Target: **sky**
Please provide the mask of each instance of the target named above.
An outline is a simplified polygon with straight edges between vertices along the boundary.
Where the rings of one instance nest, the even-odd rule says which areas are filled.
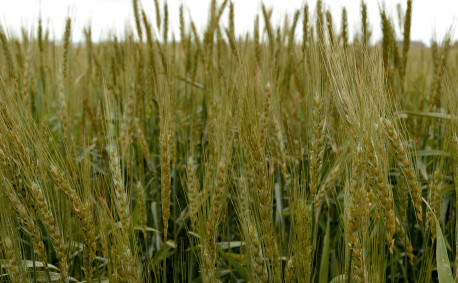
[[[124,33],[126,26],[134,27],[132,0],[0,0],[0,25],[10,33],[19,33],[21,27],[25,27],[29,30],[36,30],[38,19],[40,14],[46,27],[49,27],[51,37],[58,40],[62,39],[66,16],[71,16],[73,25],[72,38],[75,43],[83,40],[83,28],[92,25],[92,34],[95,41],[106,38],[108,34],[115,34],[120,36]],[[447,31],[451,31],[453,41],[458,40],[458,0],[413,0],[413,6],[411,40],[419,40],[429,44],[432,38],[441,41]],[[290,20],[295,11],[303,8],[307,2],[311,11],[314,11],[316,0],[288,0],[233,0],[235,11],[235,28],[238,35],[252,30],[254,18],[260,12],[262,1],[268,7],[273,8],[273,24],[282,24],[286,14]],[[198,29],[203,30],[207,22],[210,0],[167,0],[169,11],[169,21],[173,33],[179,39],[179,6],[183,3],[186,19],[192,18]],[[372,43],[380,39],[380,25],[379,6],[385,6],[388,12],[395,20],[397,37],[401,38],[402,34],[397,18],[397,3],[405,10],[407,0],[366,0],[368,8],[368,17],[372,30]],[[324,0],[324,8],[331,11],[333,18],[335,31],[340,30],[340,19],[343,6],[347,8],[350,36],[360,29],[360,6],[361,0]],[[155,22],[154,0],[138,0],[150,18],[150,22]],[[222,22],[227,23],[227,10]],[[301,33],[301,29],[297,28],[296,37]],[[165,0],[158,0],[162,7]]]

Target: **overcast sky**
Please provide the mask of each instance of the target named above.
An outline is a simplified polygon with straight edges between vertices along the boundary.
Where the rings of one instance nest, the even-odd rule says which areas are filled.
[[[83,28],[91,24],[94,41],[106,37],[108,31],[121,35],[126,25],[133,26],[132,0],[0,0],[0,24],[10,32],[18,32],[21,25],[36,30],[37,23],[40,13],[45,24],[50,28],[50,36],[61,39],[66,16],[70,16],[73,21],[73,41],[81,41]],[[452,28],[452,40],[458,40],[457,26],[458,22],[458,0],[413,0],[411,40],[421,40],[428,45],[433,35],[438,40],[442,39],[446,31]],[[178,11],[180,4],[184,5],[186,18],[192,17],[198,28],[203,29],[207,21],[207,17],[210,0],[168,0],[169,20],[173,33],[178,39],[179,18]],[[323,2],[325,8],[330,10],[337,30],[340,26],[341,11],[343,7],[347,8],[350,33],[352,34],[360,28],[360,0],[328,0]],[[232,0],[235,7],[235,17],[236,31],[240,33],[252,30],[255,15],[260,12],[261,0]],[[372,0],[367,0],[369,19],[373,32],[372,41],[378,40],[380,36],[380,28],[379,5],[385,5],[390,14],[396,19],[397,36],[401,37],[401,33],[397,24],[397,12],[396,5],[400,2],[405,10],[406,0],[388,0],[384,1]],[[266,5],[274,8],[273,19],[274,24],[282,24],[284,15],[289,15],[290,19],[296,9],[301,9],[306,1],[313,11],[316,0],[263,0]],[[154,21],[154,0],[139,0],[149,17]],[[162,6],[165,0],[159,0]],[[222,20],[227,23],[227,16]],[[302,33],[299,28],[297,34]]]

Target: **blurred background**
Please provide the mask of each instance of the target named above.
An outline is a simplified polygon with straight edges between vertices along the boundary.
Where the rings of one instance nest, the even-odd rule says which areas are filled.
[[[71,16],[74,25],[72,37],[74,42],[83,41],[82,29],[91,24],[93,37],[95,41],[102,39],[110,34],[122,35],[127,24],[133,28],[132,0],[17,0],[11,1],[1,0],[0,5],[0,24],[10,33],[19,33],[21,27],[26,27],[28,31],[36,29],[38,19],[41,15],[44,24],[50,28],[50,37],[61,39],[66,17]],[[414,43],[421,40],[426,46],[430,44],[432,34],[437,40],[441,40],[446,32],[450,32],[453,43],[458,37],[458,33],[456,27],[458,23],[458,0],[416,0],[413,4],[411,39]],[[170,23],[175,39],[179,38],[179,27],[178,14],[179,6],[183,4],[187,19],[192,18],[198,28],[202,28],[206,25],[210,0],[173,0],[167,2],[170,13]],[[255,15],[260,12],[261,0],[232,0],[235,6],[235,20],[237,34],[241,35],[252,28]],[[340,28],[340,17],[343,6],[347,8],[350,27],[350,34],[353,35],[360,19],[361,0],[324,0],[325,8],[331,11],[337,28]],[[379,7],[386,6],[390,15],[397,15],[398,5],[405,10],[406,1],[400,0],[389,0],[385,1],[367,0],[369,19],[373,31],[371,42],[375,44],[380,38],[380,24]],[[284,15],[288,15],[291,20],[294,11],[303,7],[306,1],[300,0],[263,0],[266,5],[274,8],[273,23],[280,24],[284,21]],[[141,4],[150,17],[154,19],[154,0],[143,0]],[[398,39],[402,36],[399,32],[399,22],[397,18],[395,23]],[[313,12],[316,0],[307,2]],[[298,28],[297,37],[302,32]],[[165,0],[159,0],[162,6]],[[223,21],[227,21],[227,17],[223,17]]]

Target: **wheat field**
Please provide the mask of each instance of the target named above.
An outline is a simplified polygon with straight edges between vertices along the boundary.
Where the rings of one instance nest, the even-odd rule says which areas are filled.
[[[242,37],[235,29],[233,2],[212,0],[209,10],[209,22],[202,32],[182,9],[170,12],[166,3],[155,2],[155,11],[144,12],[141,1],[133,0],[134,21],[122,36],[109,35],[107,40],[93,41],[90,25],[84,28],[85,42],[72,43],[73,19],[68,18],[60,40],[50,40],[49,30],[40,20],[34,29],[11,35],[4,26],[0,28],[0,238],[1,280],[7,282],[434,282],[447,283],[458,282],[458,49],[450,36],[431,42],[430,48],[409,48],[413,0],[406,0],[406,9],[399,11],[401,22],[380,7],[381,22],[369,22],[367,4],[362,1],[358,32],[350,39],[346,9],[342,10],[342,28],[337,29],[330,12],[320,0],[313,11],[306,5],[278,27],[271,22],[272,10],[263,5],[253,22],[253,28]],[[169,13],[179,13],[179,35],[170,32]],[[375,45],[371,37],[373,29],[381,29],[383,36]]]

